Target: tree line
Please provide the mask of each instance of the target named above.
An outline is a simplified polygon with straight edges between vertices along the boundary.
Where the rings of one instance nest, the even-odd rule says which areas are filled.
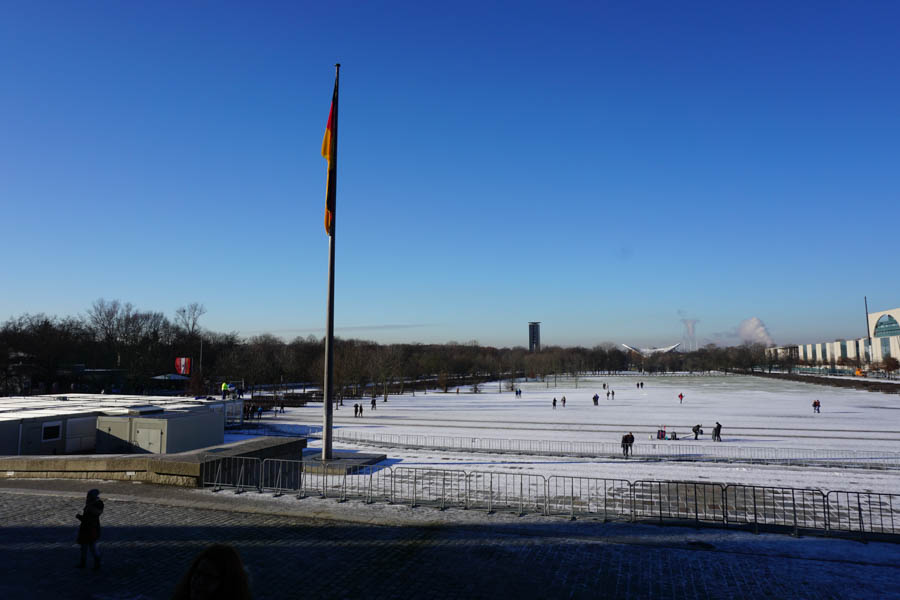
[[[247,387],[287,382],[321,386],[324,369],[324,339],[311,336],[286,341],[269,334],[246,337],[207,330],[199,324],[207,309],[197,302],[177,309],[171,318],[160,312],[138,310],[131,303],[98,299],[83,315],[63,317],[26,314],[9,318],[0,328],[0,391],[1,395],[112,391],[122,393],[152,393],[165,388],[197,394],[214,393],[222,381],[236,382]],[[763,345],[721,347],[711,344],[689,353],[672,352],[644,358],[606,342],[589,348],[550,346],[531,354],[525,347],[484,347],[477,342],[434,344],[382,344],[362,339],[335,339],[335,384],[340,393],[357,395],[430,389],[446,391],[459,384],[494,380],[512,390],[514,378],[575,377],[640,369],[648,372],[749,370],[766,362]],[[173,373],[176,357],[191,357],[193,365],[190,382],[162,382],[152,377]]]

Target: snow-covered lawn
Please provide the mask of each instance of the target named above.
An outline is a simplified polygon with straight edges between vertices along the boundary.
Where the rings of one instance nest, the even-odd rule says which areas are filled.
[[[337,431],[489,438],[618,442],[625,432],[634,432],[636,444],[647,443],[659,427],[677,431],[680,439],[666,444],[695,444],[690,428],[701,423],[705,432],[699,443],[712,445],[711,432],[716,421],[723,423],[722,444],[746,447],[789,448],[830,448],[900,452],[900,396],[745,376],[626,376],[566,380],[519,383],[523,397],[499,390],[496,382],[485,385],[477,395],[465,388],[444,393],[391,396],[385,404],[379,396],[375,412],[365,398],[363,418],[353,417],[353,400],[334,412],[334,425]],[[627,461],[620,459],[588,459],[464,453],[386,448],[390,465],[520,472],[548,475],[570,475],[630,479],[703,480],[707,481],[900,493],[900,472],[723,464]],[[322,406],[317,404],[291,409],[274,419],[270,412],[264,421],[283,428],[293,424],[321,426]],[[821,414],[813,414],[812,400],[821,400]],[[604,383],[615,392],[615,399],[607,399]],[[593,406],[593,394],[600,395],[599,406]],[[345,444],[334,444],[339,448],[354,448]],[[558,407],[551,408],[554,396]],[[560,405],[565,395],[566,407]]]

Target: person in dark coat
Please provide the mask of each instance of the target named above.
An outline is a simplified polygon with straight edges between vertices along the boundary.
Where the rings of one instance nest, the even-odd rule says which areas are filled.
[[[721,442],[721,431],[722,427],[721,423],[717,422],[714,428],[713,437],[714,441]]]
[[[552,406],[554,410],[556,407],[557,401],[555,397],[554,397],[552,401]]]
[[[376,410],[377,404],[376,400],[373,398],[371,401],[371,408],[372,410]]]
[[[95,571],[101,568],[101,558],[97,547],[97,543],[100,537],[100,516],[104,509],[104,504],[99,497],[100,491],[92,488],[87,494],[85,505],[82,512],[75,516],[81,522],[79,528],[76,541],[80,546],[80,561],[75,567],[83,569],[86,565],[87,553],[89,549],[93,558]]]
[[[215,544],[201,551],[193,560],[188,570],[177,584],[172,600],[248,600],[252,598],[248,576],[238,553],[231,545]]]
[[[592,399],[593,399],[593,403],[596,407],[598,404],[599,396],[595,393]]]
[[[695,436],[695,440],[698,440],[699,434],[701,430],[701,426],[702,425],[698,424],[692,428],[692,432],[693,432]]]
[[[627,458],[628,454],[628,434],[623,434],[621,441],[623,456]]]

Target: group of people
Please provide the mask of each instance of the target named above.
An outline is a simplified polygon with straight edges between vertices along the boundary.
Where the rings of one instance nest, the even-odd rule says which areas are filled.
[[[354,404],[354,417],[363,417],[363,403]],[[377,402],[375,398],[372,398],[370,405],[372,411],[376,410],[377,406]]]
[[[516,388],[515,391],[515,397],[521,397],[522,395],[522,390],[518,388]]]
[[[563,408],[565,408],[566,402],[566,397],[562,396],[560,401]],[[552,405],[553,409],[555,409],[557,404],[557,399],[554,397],[552,401]]]
[[[283,401],[278,405],[273,403],[270,408],[265,408],[261,405],[251,404],[244,404],[244,420],[251,420],[255,418],[261,421],[264,410],[273,410],[273,416],[277,416],[277,414],[285,412],[285,405]]]
[[[230,384],[227,382],[223,382],[221,386],[221,392],[222,400],[226,400],[229,395],[233,398],[243,398],[243,388],[236,388],[235,384]]]
[[[815,399],[812,404],[813,409],[815,414],[816,413],[820,413],[820,409],[821,405],[820,401],[817,399]]]
[[[638,382],[637,381],[636,386],[638,389],[642,389],[644,387],[644,383],[642,382]]]
[[[713,429],[712,436],[712,441],[722,442],[721,436],[722,424],[717,421]],[[703,434],[702,424],[697,424],[691,429],[695,436],[695,440],[699,439],[699,435]]]

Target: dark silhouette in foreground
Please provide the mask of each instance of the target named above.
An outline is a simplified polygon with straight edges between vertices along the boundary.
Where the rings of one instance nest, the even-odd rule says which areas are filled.
[[[79,528],[76,541],[81,546],[80,555],[80,562],[75,566],[82,569],[86,566],[87,553],[89,549],[93,558],[95,571],[101,568],[101,558],[97,547],[97,543],[100,537],[100,516],[104,509],[104,503],[99,499],[100,491],[92,488],[87,494],[86,501],[82,513],[76,514],[76,518],[81,522]]]
[[[193,560],[188,570],[176,586],[172,600],[251,600],[251,595],[248,576],[238,553],[232,546],[224,544],[213,544],[200,552]]]

